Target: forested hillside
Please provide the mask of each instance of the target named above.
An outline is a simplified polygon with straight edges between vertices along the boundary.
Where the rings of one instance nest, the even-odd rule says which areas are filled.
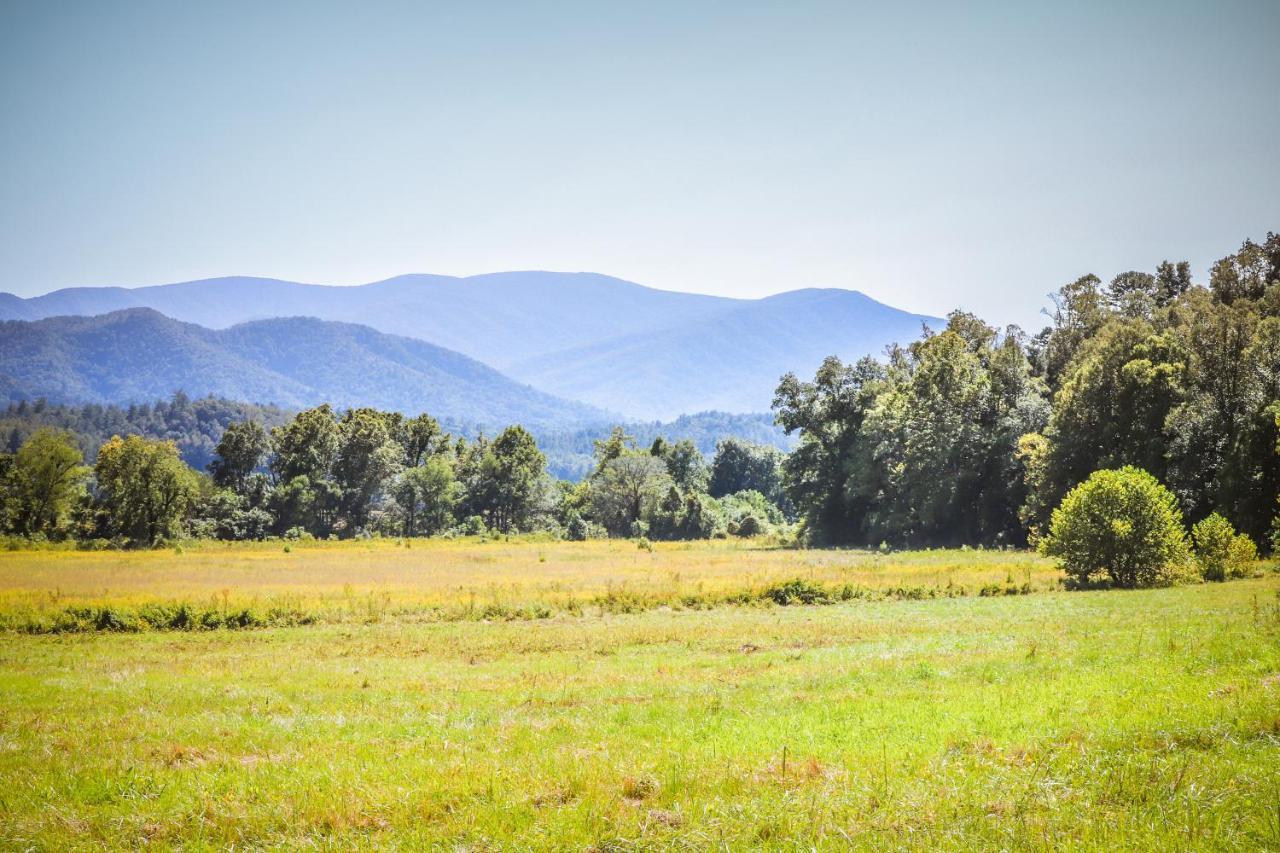
[[[516,421],[534,428],[575,427],[608,419],[604,412],[546,394],[512,380],[471,358],[418,340],[382,334],[367,327],[298,317],[264,320],[216,331],[170,319],[151,309],[132,309],[94,317],[61,317],[31,322],[12,321],[0,324],[0,393],[11,400],[43,398],[66,403],[133,403],[164,397],[179,389],[191,395],[266,402],[295,409],[328,401],[338,407],[371,405],[408,412],[432,411],[445,420],[497,429]]]
[[[99,447],[114,435],[135,435],[174,442],[183,460],[195,470],[205,470],[214,457],[214,451],[226,428],[232,423],[253,420],[269,428],[285,423],[294,413],[277,407],[237,402],[212,397],[193,399],[181,391],[169,398],[123,406],[97,404],[59,405],[40,399],[10,403],[0,414],[0,450],[14,454],[27,439],[41,427],[50,427],[70,432],[87,462],[95,461]]]

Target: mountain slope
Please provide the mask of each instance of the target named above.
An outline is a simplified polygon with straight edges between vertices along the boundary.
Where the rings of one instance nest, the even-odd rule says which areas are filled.
[[[12,399],[42,396],[57,402],[122,402],[154,399],[180,389],[194,396],[212,395],[301,407],[328,401],[340,407],[365,405],[414,413],[425,411],[451,422],[481,424],[491,429],[518,422],[534,427],[566,427],[598,421],[608,416],[589,407],[556,398],[520,384],[466,356],[422,341],[382,334],[368,327],[298,317],[258,321],[218,331],[176,321],[145,307],[93,317],[65,317],[0,323],[0,394]]]
[[[383,332],[426,340],[497,367],[562,349],[667,326],[738,307],[740,300],[658,290],[607,276],[589,273],[505,272],[462,278],[431,275],[407,275],[360,286],[326,286],[250,277],[232,277],[137,288],[70,288],[27,299],[0,293],[0,319],[32,320],[62,315],[97,315],[127,308],[148,307],[176,319],[218,329],[252,320],[301,315],[365,325]]]
[[[507,372],[538,387],[635,417],[664,419],[703,409],[744,412],[769,410],[779,378],[788,371],[809,377],[829,354],[851,359],[877,353],[889,344],[918,338],[924,323],[939,327],[942,320],[896,310],[855,291],[811,288],[757,300],[703,321],[689,322],[667,329],[565,350],[510,366]]]
[[[97,314],[124,308],[148,307],[178,319],[217,329],[266,318],[305,316],[364,325],[380,332],[426,341],[476,359],[558,397],[578,400],[637,418],[663,419],[711,408],[742,413],[768,410],[779,376],[788,371],[809,375],[827,354],[851,358],[878,352],[888,343],[914,340],[927,317],[906,313],[850,290],[799,290],[761,299],[732,299],[658,290],[607,276],[588,273],[510,272],[462,278],[428,275],[408,275],[356,287],[313,285],[261,278],[224,278],[140,288],[71,288],[28,299],[0,293],[0,317],[30,320],[54,314]],[[342,371],[345,364],[312,347],[303,362]],[[281,388],[282,400],[301,393],[295,388]],[[315,381],[290,372],[285,377],[304,384]],[[242,350],[254,344],[241,333],[238,339]],[[198,345],[190,357],[200,358]]]

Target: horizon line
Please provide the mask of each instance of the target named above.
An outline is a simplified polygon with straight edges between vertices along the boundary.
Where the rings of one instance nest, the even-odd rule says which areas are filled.
[[[890,307],[896,307],[856,288],[827,285],[813,285],[781,289],[758,296],[729,296],[701,291],[680,290],[646,284],[606,273],[589,270],[560,270],[536,268],[499,270],[466,275],[454,275],[425,272],[402,273],[370,281],[335,283],[308,281],[259,275],[231,274],[138,284],[87,284],[62,286],[28,296],[22,296],[11,291],[0,291],[0,295],[28,301],[67,291],[90,290],[124,290],[129,291],[217,282],[234,279],[246,279],[308,287],[339,288],[358,288],[375,286],[406,278],[425,277],[444,279],[461,282],[502,275],[537,274],[592,276],[611,279],[624,284],[664,293],[705,297],[734,302],[756,302],[787,294],[812,290],[828,290],[856,294]]]

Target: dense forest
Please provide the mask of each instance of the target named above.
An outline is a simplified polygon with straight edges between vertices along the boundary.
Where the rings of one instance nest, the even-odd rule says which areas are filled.
[[[784,376],[774,403],[780,425],[802,439],[785,464],[789,492],[816,542],[934,545],[1020,544],[1044,532],[1051,510],[1093,471],[1131,465],[1149,472],[1170,488],[1192,522],[1219,511],[1257,541],[1269,536],[1280,490],[1277,419],[1280,414],[1280,235],[1269,233],[1262,245],[1246,240],[1239,251],[1213,264],[1208,287],[1193,284],[1187,263],[1162,263],[1154,273],[1125,272],[1105,284],[1094,275],[1084,276],[1052,294],[1051,324],[1032,337],[1013,327],[1000,332],[968,313],[952,313],[945,328],[904,347],[893,347],[883,360],[867,358],[850,365],[830,358],[810,381]]]
[[[1280,235],[1269,234],[1261,244],[1250,241],[1212,267],[1207,286],[1193,283],[1187,263],[1163,263],[1153,273],[1125,272],[1107,282],[1085,275],[1054,293],[1050,325],[1033,336],[1013,327],[998,331],[971,314],[954,312],[943,328],[850,365],[828,358],[812,380],[783,376],[774,405],[777,423],[797,442],[790,454],[754,440],[709,437],[729,424],[712,415],[683,425],[698,438],[669,439],[656,424],[630,435],[620,427],[603,436],[584,431],[543,442],[519,425],[492,436],[463,434],[425,414],[414,417],[368,408],[339,411],[325,405],[298,412],[180,396],[148,407],[53,407],[39,403],[12,405],[0,423],[9,444],[0,460],[6,528],[14,535],[147,545],[184,535],[237,539],[542,531],[569,538],[608,536],[688,539],[790,530],[811,543],[901,546],[1022,546],[1045,535],[1053,508],[1096,471],[1134,466],[1171,491],[1189,523],[1217,514],[1259,542],[1270,540],[1280,488]],[[578,482],[550,473],[546,448],[576,458]],[[769,438],[768,416],[734,420]]]

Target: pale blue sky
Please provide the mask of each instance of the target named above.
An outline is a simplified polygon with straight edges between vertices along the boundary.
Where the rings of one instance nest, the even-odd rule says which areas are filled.
[[[752,297],[805,286],[853,287],[899,307],[936,314],[961,305],[997,321],[1035,325],[1045,292],[1080,274],[1151,268],[1163,258],[1191,260],[1202,279],[1210,261],[1280,223],[1280,2],[975,3],[333,3],[1,2],[0,7],[0,289],[30,295],[69,285],[156,283],[227,274],[250,274],[329,283],[364,282],[407,272],[469,274],[508,269],[593,270],[669,289]]]

